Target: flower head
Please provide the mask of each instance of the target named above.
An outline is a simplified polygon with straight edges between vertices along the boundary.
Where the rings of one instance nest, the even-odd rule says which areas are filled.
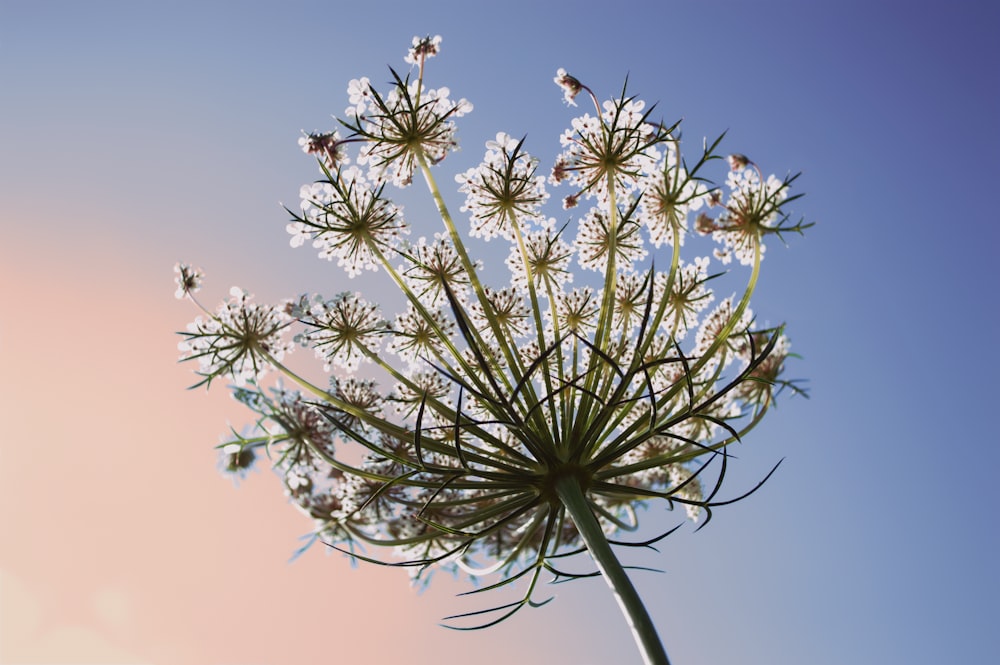
[[[385,97],[371,88],[370,100],[366,104],[366,113],[346,122],[356,140],[364,143],[357,160],[359,164],[367,165],[373,179],[390,179],[396,186],[405,187],[411,183],[413,174],[423,160],[435,165],[457,148],[455,119],[463,116],[472,111],[472,104],[464,99],[451,101],[449,88],[426,88],[421,80],[412,81],[393,72],[395,85]]]
[[[203,272],[199,269],[183,263],[178,263],[174,265],[175,279],[178,288],[175,292],[176,299],[182,299],[196,292],[200,289],[202,280],[204,276]]]
[[[342,139],[337,131],[331,132],[306,134],[297,141],[305,153],[317,156],[327,169],[336,169],[348,162]]]
[[[317,303],[312,309],[308,318],[304,320],[311,330],[306,335],[307,341],[324,361],[324,370],[329,371],[335,365],[347,371],[354,371],[362,359],[369,359],[379,350],[386,325],[378,313],[378,307],[365,301],[356,293],[342,293],[331,300]]]
[[[302,187],[300,191],[302,214],[292,213],[294,219],[285,227],[292,236],[290,243],[294,248],[309,240],[319,251],[319,257],[336,261],[352,278],[365,270],[378,270],[380,256],[392,256],[399,238],[407,232],[401,209],[383,196],[384,183],[370,183],[358,167],[350,167],[335,172],[325,171],[326,179]]]
[[[228,475],[232,475],[238,478],[244,478],[253,467],[256,461],[256,454],[252,447],[230,442],[223,445],[220,449],[220,467],[223,472]]]
[[[435,307],[446,299],[446,291],[449,289],[461,298],[465,289],[470,283],[468,273],[460,255],[450,237],[443,234],[436,234],[433,242],[423,238],[406,252],[408,257],[408,265],[404,271],[403,276],[418,298],[428,306]]]
[[[254,303],[249,292],[234,286],[230,292],[231,297],[223,303],[215,313],[207,318],[198,317],[189,326],[177,348],[183,353],[182,360],[198,359],[200,367],[199,373],[204,379],[195,385],[209,384],[215,377],[224,376],[234,381],[238,386],[259,378],[272,368],[275,360],[280,360],[293,348],[284,338],[283,334],[290,321],[281,308]]]
[[[471,229],[470,236],[488,239],[499,236],[511,241],[514,237],[513,225],[536,219],[540,213],[540,209],[549,196],[545,189],[545,176],[536,175],[537,161],[521,150],[523,141],[517,141],[504,133],[497,133],[495,141],[487,141],[487,151],[483,162],[477,167],[456,176],[456,181],[462,185],[459,191],[466,193],[466,202],[460,211],[470,213]]]
[[[618,270],[628,271],[635,262],[641,260],[646,256],[639,224],[633,217],[634,207],[627,211],[618,211],[618,215],[611,216],[598,207],[591,209],[581,222],[575,243],[576,257],[582,268],[599,271],[611,266]],[[610,224],[617,224],[614,229]]]
[[[726,178],[730,192],[728,199],[723,203],[718,199],[724,210],[715,218],[705,215],[699,215],[697,227],[700,233],[709,234],[722,246],[716,251],[716,256],[724,263],[728,263],[734,254],[742,265],[751,265],[766,248],[762,241],[765,236],[771,234],[779,235],[790,232],[800,233],[813,224],[786,224],[788,217],[782,212],[790,186],[797,176],[780,180],[772,174],[765,181],[754,164],[754,168],[741,168],[731,171]]]
[[[639,186],[642,196],[639,202],[639,219],[648,231],[652,243],[656,248],[664,245],[671,246],[675,243],[683,245],[688,229],[688,217],[690,213],[698,211],[706,202],[709,192],[697,173],[705,161],[695,164],[695,168],[689,171],[678,159],[676,146],[668,144],[664,157],[652,170],[644,175]]]
[[[573,255],[573,248],[561,238],[561,233],[554,231],[551,224],[547,224],[545,228],[526,234],[524,241],[526,255],[522,255],[519,247],[512,247],[506,262],[511,274],[512,283],[517,288],[527,287],[529,273],[532,280],[541,285],[550,286],[559,286],[572,281],[573,275],[569,269],[571,259]]]
[[[512,338],[522,337],[528,333],[528,322],[530,310],[524,300],[523,295],[513,288],[508,287],[497,289],[486,287],[484,291],[487,305],[477,301],[471,304],[469,312],[473,322],[478,329],[488,329],[491,323],[495,322]]]
[[[554,81],[563,91],[565,103],[570,106],[576,106],[575,98],[584,88],[580,81],[568,74],[564,68],[558,68]]]
[[[740,171],[753,163],[745,155],[739,154],[729,154],[726,158],[732,171]]]
[[[422,360],[437,358],[444,350],[445,341],[453,335],[454,324],[441,310],[432,310],[425,313],[419,311],[411,304],[404,313],[397,316],[392,335],[388,344],[388,350],[396,354],[407,364],[416,364]]]
[[[600,309],[599,304],[592,289],[584,287],[574,289],[562,295],[557,302],[556,315],[561,329],[577,333],[592,333],[596,326]]]
[[[425,60],[438,54],[440,48],[440,44],[442,39],[440,35],[433,36],[422,37],[413,36],[412,44],[404,60],[409,64],[422,65]]]
[[[523,600],[499,608],[501,619],[530,604],[542,571],[569,578],[553,560],[588,551],[605,566],[619,566],[607,542],[647,547],[651,540],[626,541],[645,505],[658,501],[694,520],[710,520],[727,467],[727,447],[745,437],[790,382],[782,378],[789,346],[782,329],[755,330],[750,301],[757,284],[766,236],[809,227],[786,221],[792,178],[764,178],[758,166],[741,154],[729,155],[724,188],[710,180],[718,140],[685,160],[677,128],[652,119],[653,106],[622,91],[604,102],[562,68],[555,78],[570,106],[583,90],[594,100],[594,112],[571,119],[547,183],[523,140],[500,131],[488,143],[481,163],[455,176],[468,226],[457,223],[437,182],[434,167],[458,147],[455,120],[472,109],[466,100],[452,101],[449,88],[425,86],[426,62],[440,50],[440,37],[414,38],[405,60],[418,68],[380,93],[365,76],[349,82],[345,137],[336,131],[304,135],[301,148],[318,158],[323,178],[301,188],[301,206],[287,226],[293,248],[307,243],[351,277],[377,269],[400,297],[344,292],[330,299],[307,294],[272,307],[258,304],[237,288],[215,313],[205,310],[183,335],[182,360],[197,360],[204,384],[221,375],[236,384],[233,394],[255,414],[255,427],[223,443],[224,466],[239,473],[266,451],[291,502],[315,521],[315,535],[332,547],[366,559],[369,548],[384,547],[423,580],[434,567],[501,576],[489,589],[529,579]],[[410,242],[401,209],[386,191],[389,182],[406,187],[419,171],[442,222]],[[741,293],[716,301],[714,280],[738,279],[711,271],[711,258],[681,256],[691,216],[694,230],[717,241],[717,258],[753,266]],[[311,348],[332,376],[323,388],[282,363],[290,327],[298,344]],[[565,208],[588,202],[585,212],[559,223],[546,216],[549,186],[569,185]],[[471,239],[507,241],[506,270],[491,272],[485,260],[475,259]],[[201,271],[177,264],[178,297],[189,297],[200,285]],[[269,378],[274,373],[297,385],[294,391]],[[381,308],[401,303],[395,315],[383,317]]]
[[[634,191],[643,175],[651,171],[660,157],[659,145],[669,136],[669,131],[648,122],[649,111],[642,100],[624,96],[618,99],[605,101],[600,116],[583,115],[572,120],[572,127],[559,138],[565,149],[558,159],[549,180],[555,185],[566,180],[579,189],[579,194],[596,198],[603,203],[609,200],[613,190],[617,190],[616,195],[622,197]]]

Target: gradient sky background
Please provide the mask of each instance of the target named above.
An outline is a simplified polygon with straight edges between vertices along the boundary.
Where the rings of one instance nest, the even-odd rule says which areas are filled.
[[[770,172],[803,171],[795,211],[819,224],[804,237],[770,247],[754,308],[762,319],[787,321],[798,361],[789,374],[809,378],[813,398],[787,400],[747,441],[729,487],[734,494],[753,485],[779,458],[786,461],[753,498],[719,512],[709,527],[695,534],[690,524],[663,543],[662,554],[629,559],[667,571],[634,575],[674,662],[682,664],[989,663],[999,657],[997,428],[998,318],[996,164],[1000,148],[1000,11],[994,2],[451,2],[31,2],[0,0],[0,537],[0,663],[170,663],[175,664],[633,662],[635,649],[603,581],[559,585],[555,602],[488,631],[462,635],[436,626],[441,616],[476,608],[452,595],[466,588],[444,577],[419,596],[400,571],[358,566],[316,548],[291,565],[287,560],[311,525],[284,502],[278,477],[261,471],[235,489],[215,469],[218,436],[247,418],[222,390],[188,392],[190,367],[176,365],[176,335],[196,313],[173,298],[172,265],[182,259],[207,270],[206,302],[239,283],[267,302],[306,291],[351,288],[333,265],[288,246],[282,202],[293,204],[315,166],[295,145],[301,130],[328,130],[346,105],[346,82],[362,75],[384,82],[415,34],[443,34],[443,53],[433,61],[428,80],[474,102],[476,111],[459,124],[464,150],[443,163],[441,181],[481,159],[483,142],[500,130],[528,137],[528,149],[549,165],[571,116],[551,78],[564,66],[605,97],[618,93],[623,77],[669,121],[682,117],[689,148],[728,129],[724,150],[746,153]],[[647,533],[680,519],[653,507]]]

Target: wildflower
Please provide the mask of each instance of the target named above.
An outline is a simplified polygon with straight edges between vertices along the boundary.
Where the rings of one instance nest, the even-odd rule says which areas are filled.
[[[368,112],[344,123],[352,132],[351,140],[365,143],[356,161],[360,164],[368,166],[372,180],[390,179],[398,187],[409,186],[413,173],[423,159],[435,165],[458,147],[454,120],[472,111],[472,104],[464,99],[454,102],[449,99],[449,88],[425,88],[420,79],[416,81],[401,77],[393,71],[395,85],[385,97],[370,87],[370,99],[365,105]]]
[[[383,196],[384,183],[370,183],[359,168],[351,167],[333,172],[327,171],[325,180],[301,187],[300,191],[302,215],[293,213],[293,220],[285,228],[292,236],[290,243],[293,247],[300,246],[310,239],[314,248],[318,248],[320,257],[329,260],[337,259],[338,265],[345,268],[350,277],[357,276],[363,270],[377,270],[380,263],[380,255],[391,256],[400,237],[407,232],[401,209]]]
[[[252,447],[245,447],[237,443],[227,443],[220,449],[221,455],[221,468],[224,472],[241,478],[245,477],[256,461],[256,455]]]
[[[378,391],[376,383],[372,380],[365,380],[352,377],[342,379],[334,378],[332,382],[333,386],[333,395],[344,404],[351,408],[347,411],[339,411],[336,420],[339,426],[354,430],[367,428],[366,422],[354,414],[362,412],[377,416],[381,415],[385,397]],[[337,431],[328,417],[327,425],[333,432]],[[318,414],[322,416],[323,412],[319,410]]]
[[[615,315],[614,328],[628,337],[634,327],[638,325],[643,316],[649,296],[648,283],[650,277],[649,273],[640,274],[632,272],[622,273],[618,281],[614,299],[614,311]]]
[[[624,89],[621,99],[606,101],[599,117],[586,114],[572,120],[572,127],[561,135],[560,141],[565,149],[557,160],[558,168],[549,179],[555,185],[565,179],[578,188],[581,194],[604,201],[610,196],[613,188],[618,190],[618,196],[627,194],[635,189],[641,176],[652,169],[661,155],[656,145],[663,142],[670,132],[647,122],[649,110],[644,112],[644,101],[624,96]]]
[[[755,248],[759,248],[762,253],[766,248],[759,240],[768,225],[775,220],[781,203],[786,196],[786,186],[772,175],[762,184],[759,175],[755,170],[746,169],[738,171],[731,171],[726,181],[732,191],[725,205],[725,211],[716,219],[712,236],[720,241],[724,248],[732,251],[743,265],[750,265],[753,261]]]
[[[417,69],[403,78],[394,71],[389,91],[379,92],[366,77],[349,83],[345,133],[306,134],[299,145],[318,160],[323,177],[300,190],[301,204],[286,227],[292,248],[309,244],[352,278],[366,270],[384,271],[406,305],[386,321],[378,304],[350,291],[328,299],[309,293],[271,307],[258,304],[237,288],[215,313],[203,309],[179,344],[183,360],[198,360],[202,385],[221,375],[235,383],[234,396],[255,414],[255,427],[222,443],[223,466],[239,474],[265,449],[290,501],[313,520],[315,539],[365,560],[370,548],[383,547],[424,584],[434,568],[500,577],[486,590],[526,580],[527,592],[513,604],[448,617],[475,622],[485,612],[498,611],[500,620],[533,604],[541,573],[570,578],[553,560],[588,552],[619,595],[647,663],[667,662],[654,628],[611,545],[647,547],[652,540],[629,542],[623,533],[639,528],[640,508],[657,500],[695,520],[710,520],[726,471],[728,446],[747,435],[791,381],[781,378],[790,348],[782,328],[754,331],[750,300],[757,285],[766,235],[802,231],[810,225],[787,221],[792,177],[765,179],[759,167],[743,155],[731,154],[724,189],[709,179],[719,140],[685,161],[677,128],[650,119],[654,107],[626,92],[600,103],[591,90],[560,68],[555,79],[571,107],[582,90],[592,96],[595,111],[572,119],[547,182],[522,140],[500,131],[488,143],[481,163],[455,176],[469,227],[456,224],[432,168],[458,147],[456,123],[472,106],[424,83],[426,63],[440,51],[440,37],[414,38],[405,60]],[[386,193],[388,183],[406,187],[419,171],[440,214],[441,227],[410,242],[401,209]],[[717,259],[752,265],[743,293],[716,301],[710,257],[681,258],[689,227],[715,241]],[[289,333],[335,373],[322,388],[283,364]],[[468,237],[509,242],[503,275],[490,274],[470,253]],[[589,210],[559,226],[545,215],[549,184],[573,189],[562,200],[568,210],[587,198]],[[178,263],[178,297],[193,299],[202,273]],[[363,362],[388,382],[389,390],[356,373]],[[274,373],[297,386],[291,390],[268,377]]]
[[[504,371],[507,367],[507,360],[498,344],[492,341],[485,341],[480,345],[473,348],[466,348],[462,353],[461,360],[471,374],[482,380],[499,372]],[[485,409],[482,414],[489,413]]]
[[[304,152],[317,156],[327,169],[335,169],[342,165],[347,163],[348,159],[344,148],[342,139],[337,131],[326,133],[318,133],[306,134],[298,141]]]
[[[498,325],[508,333],[511,338],[520,337],[527,334],[528,319],[530,311],[524,301],[522,295],[512,288],[493,289],[486,286],[485,291],[488,308],[479,302],[472,303],[470,307],[470,315],[477,328],[482,329],[488,328],[491,321],[495,321]]]
[[[283,339],[283,333],[291,321],[279,308],[253,303],[249,293],[234,286],[230,292],[231,297],[221,305],[215,314],[206,318],[198,317],[183,334],[186,339],[178,344],[178,349],[184,353],[182,360],[199,360],[199,374],[205,378],[196,385],[209,384],[215,377],[224,376],[230,378],[239,386],[259,378],[272,368],[275,360],[280,361],[293,347]]]
[[[414,308],[412,303],[405,312],[397,316],[387,349],[396,354],[406,363],[415,365],[418,361],[434,359],[443,352],[444,341],[453,336],[454,323],[439,310],[432,310],[426,318]]]
[[[404,269],[404,277],[420,299],[429,306],[436,306],[445,300],[445,285],[461,297],[465,288],[470,283],[468,274],[459,254],[450,239],[442,234],[436,234],[433,243],[423,238],[407,252],[410,265]]]
[[[243,447],[266,447],[269,456],[288,481],[289,473],[298,476],[292,480],[292,489],[303,487],[303,476],[310,476],[327,472],[331,468],[326,460],[334,454],[334,443],[336,432],[322,412],[298,391],[286,389],[280,385],[272,388],[268,392],[248,390],[244,391],[243,397],[253,397],[247,405],[261,417],[257,423],[261,435],[254,438],[245,438],[240,442]]]
[[[741,336],[747,331],[753,316],[751,310],[745,309],[741,312],[735,311],[732,297],[723,300],[703,319],[696,334],[695,345],[693,353],[697,356],[708,358],[712,365],[721,362],[724,367],[734,360],[736,352],[743,347]]]
[[[648,230],[652,244],[657,248],[663,245],[672,246],[675,242],[683,246],[688,227],[687,219],[690,213],[696,212],[708,201],[709,191],[696,175],[705,162],[704,156],[690,171],[678,160],[675,147],[669,145],[661,162],[649,173],[645,175],[639,187],[643,194],[639,202],[640,221]]]
[[[442,39],[440,35],[432,37],[428,36],[423,38],[413,37],[412,45],[404,59],[409,64],[422,65],[425,60],[438,54]]]
[[[202,280],[204,276],[201,270],[182,263],[177,263],[174,267],[174,271],[177,275],[174,280],[178,287],[175,293],[176,299],[182,299],[191,294],[195,293],[200,289]]]
[[[487,142],[487,152],[482,164],[455,177],[462,186],[459,190],[467,195],[465,205],[461,208],[461,212],[469,212],[472,226],[470,235],[488,240],[497,236],[513,240],[513,224],[535,219],[539,214],[540,206],[548,199],[544,176],[536,176],[537,161],[521,151],[523,141],[516,141],[504,133],[497,133],[495,141]]]
[[[578,333],[592,332],[596,326],[599,309],[599,305],[594,296],[593,290],[587,287],[576,288],[565,294],[557,300],[556,315],[561,329]]]
[[[638,222],[633,219],[634,208],[623,214],[619,211],[618,215],[612,217],[599,208],[592,208],[581,222],[578,234],[574,244],[577,259],[582,268],[600,271],[610,265],[619,270],[628,271],[634,262],[642,259],[646,256]],[[617,224],[617,228],[610,227],[613,219]]]
[[[306,338],[315,349],[318,357],[324,359],[324,371],[329,371],[335,365],[347,371],[355,371],[362,359],[368,359],[377,352],[386,325],[379,315],[377,305],[367,303],[358,294],[342,293],[330,301],[319,303],[313,307],[306,322],[311,329]]]
[[[569,270],[570,261],[573,255],[573,248],[561,239],[560,234],[553,231],[550,224],[548,228],[528,233],[525,238],[528,268],[533,279],[537,283],[548,287],[561,285],[572,281],[572,274]],[[512,283],[517,288],[527,287],[527,274],[524,261],[517,247],[512,247],[506,262],[511,272]]]
[[[570,106],[576,106],[575,99],[576,97],[584,87],[577,79],[568,74],[565,69],[559,67],[554,82],[562,88],[564,93],[564,102]]]
[[[752,163],[747,156],[740,154],[729,154],[726,158],[732,171],[739,171],[752,164]]]
[[[429,400],[443,403],[449,407],[448,399],[453,387],[451,383],[438,372],[430,371],[417,371],[410,376],[408,381],[401,381],[397,383],[395,393],[387,399],[394,402],[397,413],[406,416],[413,416],[422,404]]]
[[[762,240],[765,235],[792,232],[800,233],[813,224],[798,223],[793,225],[786,225],[787,216],[782,213],[782,207],[788,197],[788,189],[797,176],[780,180],[771,174],[765,181],[756,167],[731,171],[726,178],[731,193],[723,205],[724,211],[714,220],[707,217],[699,218],[699,232],[710,233],[721,246],[716,255],[726,264],[734,254],[741,264],[750,265],[767,249]]]
[[[666,298],[670,305],[670,315],[664,318],[663,327],[668,331],[670,338],[678,341],[684,338],[688,330],[696,326],[701,312],[712,302],[714,295],[706,284],[710,278],[707,272],[709,261],[708,257],[698,257],[691,263],[680,263],[674,274],[669,293],[665,292],[670,277],[662,272],[656,276],[657,298]]]
[[[736,387],[736,396],[748,404],[762,406],[769,405],[777,388],[790,387],[797,390],[794,385],[788,382],[779,381],[779,375],[783,372],[785,362],[789,355],[790,344],[788,338],[780,332],[760,331],[752,334],[738,351],[745,361],[753,366],[746,379]]]

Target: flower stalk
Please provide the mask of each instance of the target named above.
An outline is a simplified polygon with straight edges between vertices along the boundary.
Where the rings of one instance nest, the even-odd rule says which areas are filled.
[[[566,475],[556,480],[555,489],[562,504],[570,515],[599,571],[611,590],[625,618],[645,664],[650,665],[669,665],[669,660],[650,616],[630,579],[612,549],[598,521],[591,511],[591,506],[585,496],[578,477]]]

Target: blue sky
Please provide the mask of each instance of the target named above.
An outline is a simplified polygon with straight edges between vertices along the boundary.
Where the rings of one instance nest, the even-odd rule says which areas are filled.
[[[346,82],[362,75],[387,80],[386,64],[399,68],[412,35],[444,35],[430,80],[473,102],[476,110],[459,124],[464,151],[445,161],[451,174],[479,160],[482,143],[501,130],[528,137],[528,150],[549,163],[558,150],[557,137],[572,118],[551,78],[563,66],[605,98],[619,92],[623,78],[667,120],[682,118],[689,147],[728,130],[723,150],[747,154],[769,172],[803,171],[795,211],[818,225],[786,247],[770,246],[754,308],[762,318],[786,321],[799,360],[790,372],[809,379],[811,400],[787,399],[743,446],[734,482],[750,486],[781,458],[777,475],[751,499],[719,512],[709,527],[693,535],[688,527],[666,541],[659,556],[639,559],[667,571],[636,578],[676,663],[987,663],[1000,651],[994,624],[1000,613],[1000,574],[996,571],[999,441],[991,416],[997,397],[998,282],[994,270],[1000,238],[992,192],[1000,138],[1000,9],[990,2],[559,2],[289,3],[7,2],[0,9],[0,260],[28,272],[0,285],[0,293],[28,290],[44,276],[106,275],[96,299],[115,298],[122,281],[174,312],[180,330],[193,314],[172,302],[171,266],[179,259],[202,265],[219,297],[234,282],[268,300],[341,285],[336,268],[288,246],[280,202],[295,203],[299,185],[314,178],[313,164],[295,145],[301,130],[328,130],[346,105]],[[498,629],[512,641],[527,624],[548,623],[567,645],[567,661],[633,649],[614,609],[601,582],[593,581]],[[62,293],[38,291],[28,312],[0,313],[0,354],[10,354],[18,330],[52,325]],[[53,400],[68,377],[47,363],[48,348],[30,348],[40,372],[52,377],[51,394],[19,394],[27,402]],[[129,303],[121,302],[121,321],[73,321],[76,326],[126,326]],[[226,423],[220,415],[219,428],[183,445],[211,447]]]

